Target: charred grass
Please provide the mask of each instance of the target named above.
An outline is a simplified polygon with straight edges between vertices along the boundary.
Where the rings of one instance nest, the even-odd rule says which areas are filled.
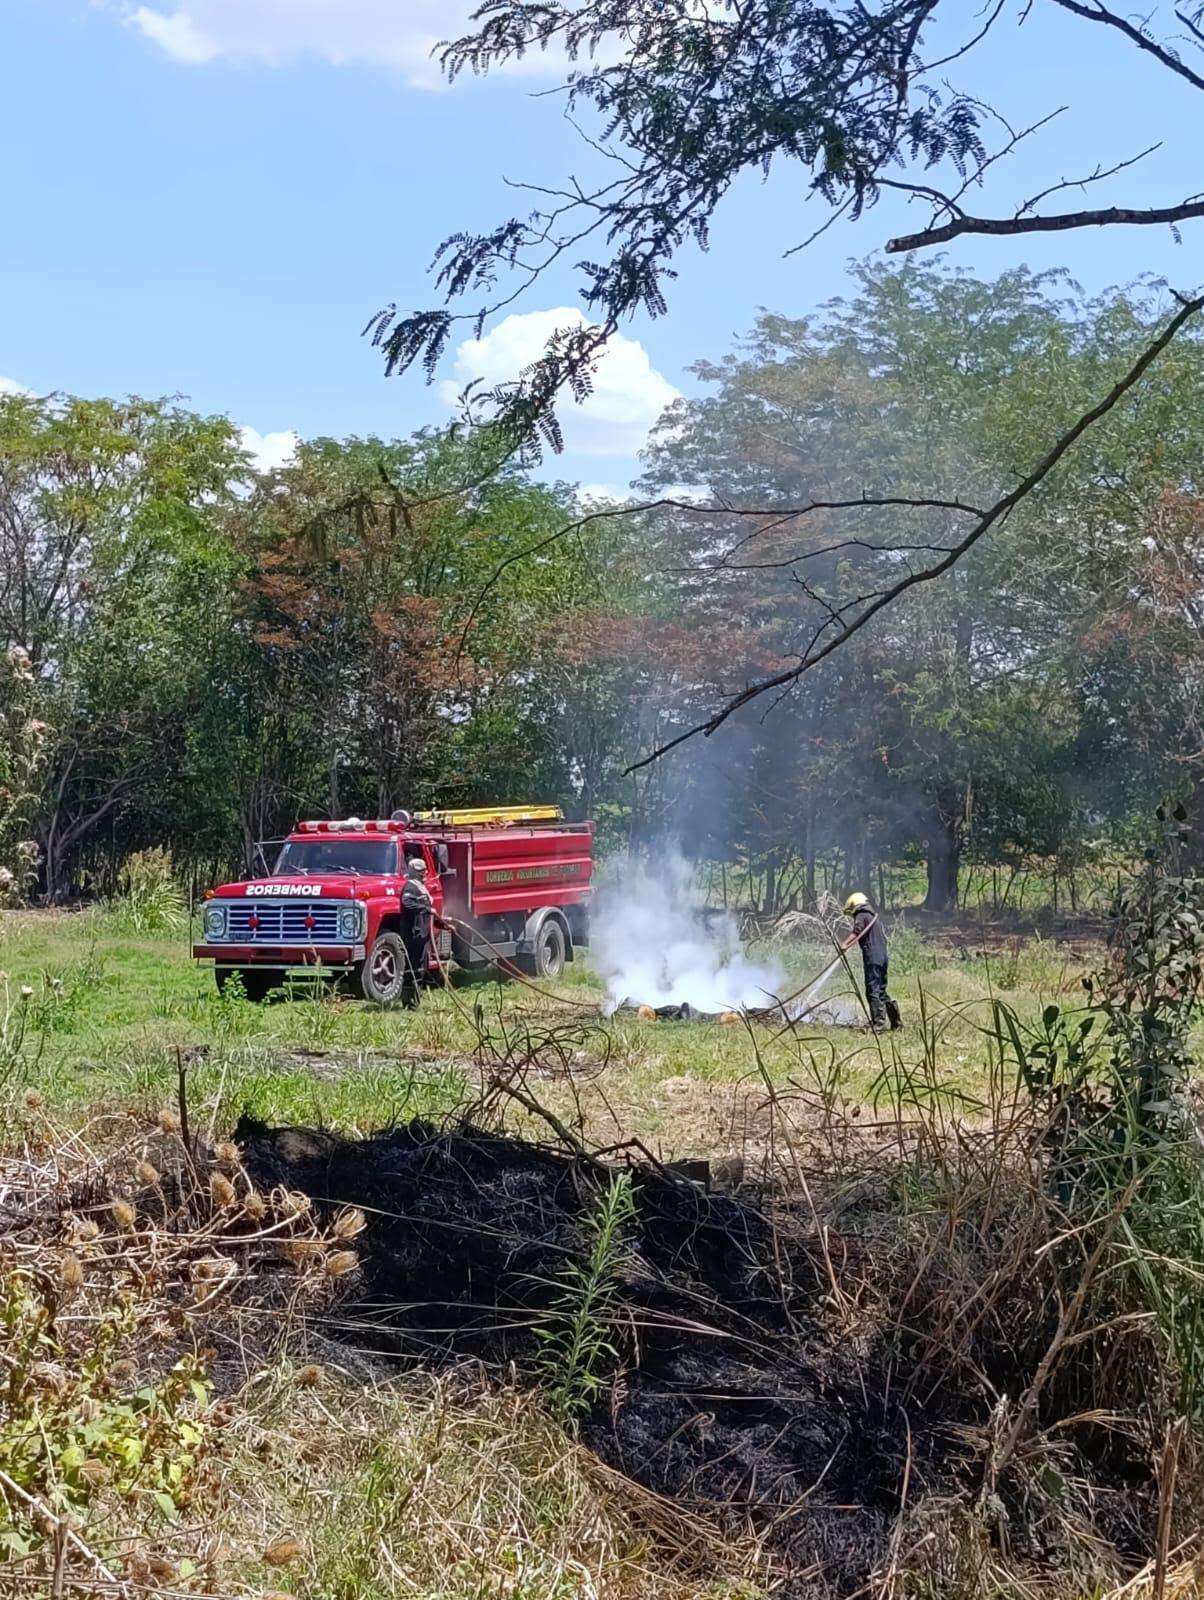
[[[980,1007],[1001,986],[967,962],[935,966],[918,950],[907,983],[911,1028],[899,1041],[827,1033],[613,1024],[489,986],[401,1018],[327,1001],[221,1011],[160,941],[117,949],[99,937],[93,974],[68,1008],[51,993],[4,1075],[0,1231],[5,1286],[0,1487],[7,1515],[0,1594],[297,1595],[316,1600],[736,1596],[1175,1596],[1204,1593],[1204,1493],[1191,1361],[1204,1359],[1185,1312],[1204,1285],[1204,1262],[1138,1229],[1133,1192],[1071,1203],[1052,1179],[1048,1127],[991,1044]],[[70,971],[71,959],[38,928],[4,952],[12,985]],[[662,1167],[679,1155],[722,1156],[710,1191]],[[1200,1157],[1187,1143],[1167,1152],[1166,1169],[1192,1201]],[[602,1205],[620,1179],[633,1205],[600,1250]],[[155,972],[138,1009],[126,989],[141,962]]]

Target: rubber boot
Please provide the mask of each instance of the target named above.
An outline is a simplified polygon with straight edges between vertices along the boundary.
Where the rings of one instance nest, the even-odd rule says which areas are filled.
[[[885,1004],[891,1030],[896,1031],[902,1028],[903,1024],[900,1007],[896,1001],[891,998],[887,998]]]

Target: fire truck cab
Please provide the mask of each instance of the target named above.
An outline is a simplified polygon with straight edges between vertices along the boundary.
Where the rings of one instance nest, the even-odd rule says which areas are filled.
[[[555,979],[588,938],[592,869],[593,823],[566,823],[559,808],[534,806],[396,813],[387,820],[302,821],[283,843],[270,877],[223,884],[207,893],[201,915],[203,941],[192,946],[195,959],[212,962],[219,991],[237,974],[249,999],[261,1000],[291,972],[335,973],[351,981],[365,998],[388,1005],[404,997],[411,980],[412,914],[401,903],[409,860],[422,859],[433,911],[431,936],[423,949],[418,983],[437,979],[452,965],[470,969],[509,959],[539,978]]]

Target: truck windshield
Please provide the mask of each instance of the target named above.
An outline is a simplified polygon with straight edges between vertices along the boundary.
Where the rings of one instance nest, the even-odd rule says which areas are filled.
[[[396,867],[396,844],[391,840],[340,839],[336,837],[286,842],[277,860],[273,876],[348,873],[355,875],[382,875],[395,873]]]

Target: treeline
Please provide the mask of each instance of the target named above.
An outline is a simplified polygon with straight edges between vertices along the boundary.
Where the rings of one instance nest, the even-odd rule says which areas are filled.
[[[1199,856],[1204,834],[1204,344],[1191,335],[1170,346],[1139,386],[1076,445],[1036,491],[940,581],[915,587],[783,697],[759,700],[672,770],[682,830],[705,855],[756,863],[762,908],[811,898],[818,882],[876,884],[882,863],[925,862],[929,906],[955,904],[959,871],[969,862],[999,867],[994,884],[1036,865],[1072,899],[1095,865],[1139,846],[1160,798],[1186,800]],[[680,483],[705,485],[713,505],[767,508],[760,518],[657,513],[648,531],[685,613],[723,640],[659,730],[664,737],[701,719],[750,678],[787,669],[851,599],[875,594],[957,543],[970,520],[949,505],[988,506],[1023,479],[1063,430],[1106,395],[1165,316],[1167,297],[1154,287],[1086,300],[1064,276],[1018,270],[986,283],[939,266],[862,267],[853,296],[804,321],[766,314],[732,355],[694,368],[705,393],[674,405],[651,442],[644,486],[651,495]],[[924,508],[882,504],[795,518],[788,508],[868,497],[934,501]]]
[[[607,844],[673,836],[688,850],[745,882],[764,911],[806,901],[828,884],[877,881],[884,864],[926,863],[929,904],[950,904],[963,863],[1048,864],[1073,885],[1078,867],[1135,839],[1156,798],[1178,792],[1201,810],[1204,515],[1199,489],[1204,433],[1204,359],[1197,339],[1172,346],[1144,383],[995,534],[940,583],[918,587],[775,705],[755,704],[718,732],[629,777],[629,761],[697,721],[752,678],[794,660],[830,610],[953,538],[955,512],[874,506],[799,520],[789,507],[862,496],[986,503],[1031,467],[1056,431],[1106,391],[1160,312],[1154,290],[1084,302],[1070,284],[1017,271],[989,284],[936,268],[862,269],[855,297],[803,322],[766,315],[731,357],[696,369],[702,394],[670,410],[647,451],[645,489],[691,484],[722,506],[757,505],[772,514],[751,520],[669,507],[578,521],[575,491],[534,481],[487,430],[425,432],[405,441],[315,439],[275,473],[253,472],[231,423],[163,402],[0,396],[0,625],[7,647],[0,688],[0,889],[57,900],[111,889],[131,852],[159,845],[199,876],[235,869],[301,815],[378,814],[394,807],[542,798],[598,818]]]

